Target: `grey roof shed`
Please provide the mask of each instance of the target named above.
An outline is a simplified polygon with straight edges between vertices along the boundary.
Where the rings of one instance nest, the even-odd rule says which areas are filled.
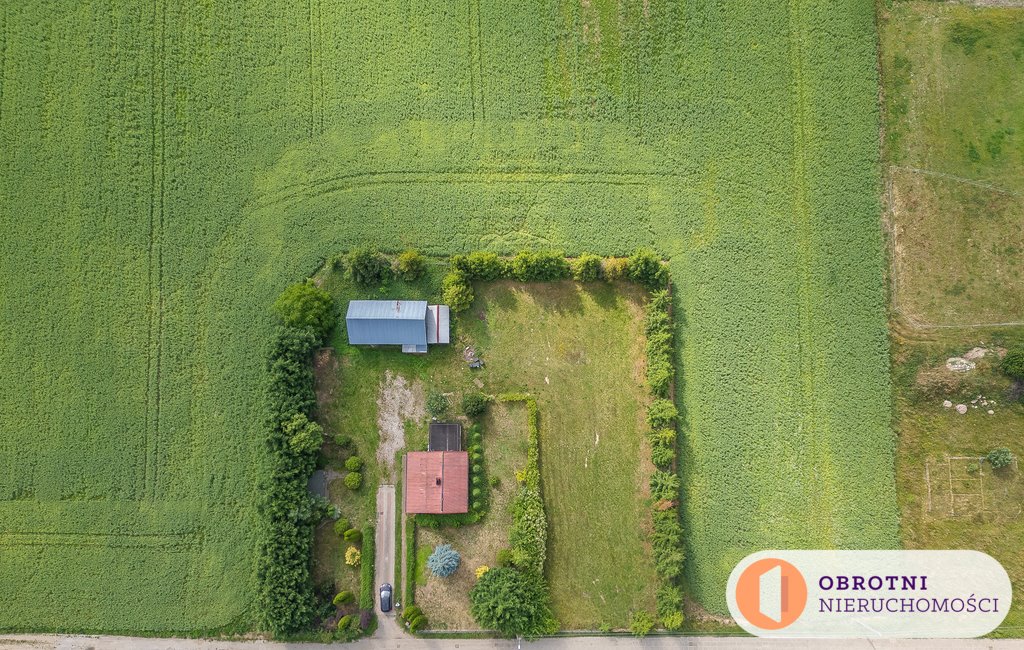
[[[428,343],[426,325],[427,301],[377,300],[354,300],[349,302],[346,321],[349,343],[355,345],[394,345],[423,346],[424,352]]]

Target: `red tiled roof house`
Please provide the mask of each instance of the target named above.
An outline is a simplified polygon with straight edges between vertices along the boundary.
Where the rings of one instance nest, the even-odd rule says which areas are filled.
[[[405,510],[406,514],[455,514],[468,512],[469,498],[468,471],[468,453],[464,451],[428,451],[426,452],[410,452],[406,455],[404,478],[403,482]]]

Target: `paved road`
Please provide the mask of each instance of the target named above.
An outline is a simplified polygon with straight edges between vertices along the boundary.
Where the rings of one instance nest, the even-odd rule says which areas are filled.
[[[380,485],[377,494],[376,553],[375,564],[375,595],[376,609],[379,623],[375,638],[383,640],[397,640],[406,635],[397,622],[394,609],[389,613],[380,612],[379,586],[384,583],[394,584],[396,554],[395,549],[395,485]],[[399,647],[387,645],[380,647]],[[397,595],[393,593],[393,602]]]
[[[329,647],[338,650],[516,650],[517,642],[508,640],[471,639],[367,638],[348,644],[284,643],[258,641],[232,642],[189,639],[155,639],[149,638],[34,635],[0,636],[0,650],[324,650]],[[1007,650],[1024,648],[1024,640],[953,640],[949,641],[877,640],[781,640],[772,642],[750,638],[675,637],[649,637],[643,640],[614,637],[577,637],[546,639],[521,645],[526,650],[754,650],[762,648],[773,650],[914,650],[918,648],[932,650]]]

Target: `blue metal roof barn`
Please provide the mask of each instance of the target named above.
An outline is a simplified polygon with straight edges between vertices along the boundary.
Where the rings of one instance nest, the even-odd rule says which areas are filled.
[[[430,305],[425,301],[381,300],[354,300],[349,302],[346,318],[349,342],[353,345],[401,345],[403,352],[416,353],[426,353],[430,344],[449,344],[450,322],[449,308],[444,305]]]

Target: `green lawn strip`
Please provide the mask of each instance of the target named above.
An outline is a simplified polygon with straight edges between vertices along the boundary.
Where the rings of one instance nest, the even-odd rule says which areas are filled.
[[[895,301],[912,317],[924,323],[954,325],[1019,321],[1024,309],[1024,248],[1020,244],[1024,231],[1024,149],[1020,145],[1024,121],[1024,92],[1018,73],[1024,53],[1019,9],[911,1],[896,3],[880,12],[882,84],[885,98],[885,160],[889,166],[889,195],[894,242]]]

